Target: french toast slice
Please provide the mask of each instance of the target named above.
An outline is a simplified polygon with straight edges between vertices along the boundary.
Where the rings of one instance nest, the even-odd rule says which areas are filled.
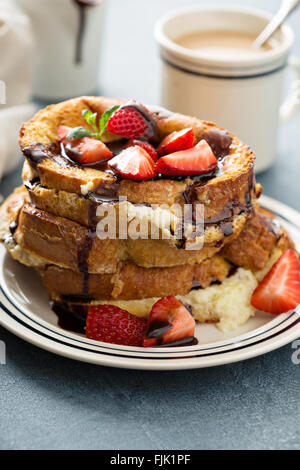
[[[125,262],[119,265],[119,269],[117,273],[110,275],[93,274],[86,277],[85,274],[63,269],[53,265],[39,270],[44,284],[51,298],[57,300],[62,299],[72,301],[72,295],[79,300],[82,292],[92,300],[131,300],[165,296],[170,295],[185,295],[194,289],[205,288],[214,282],[221,282],[238,267],[252,272],[257,279],[261,280],[283,252],[288,249],[296,250],[294,244],[283,227],[277,232],[273,230],[273,226],[268,229],[271,218],[269,214],[265,220],[258,211],[258,215],[254,216],[257,220],[250,225],[249,221],[241,235],[243,243],[238,245],[241,251],[238,264],[233,263],[231,253],[221,252],[203,261],[199,264],[159,268],[142,268],[132,263]],[[256,263],[254,251],[247,247],[252,236],[253,226],[260,224],[260,231],[265,233],[262,238],[259,232],[255,241],[257,250],[259,248],[264,255]],[[65,279],[62,293],[61,281]]]
[[[56,300],[61,296],[74,296],[97,300],[119,299],[124,300],[171,295],[184,295],[192,289],[206,287],[213,281],[222,281],[234,267],[242,267],[259,275],[288,248],[295,249],[294,245],[287,233],[272,214],[259,207],[253,216],[247,223],[238,239],[234,240],[219,253],[206,253],[207,257],[197,260],[197,256],[179,265],[154,267],[143,267],[129,258],[116,258],[117,252],[111,242],[119,243],[121,240],[107,240],[101,248],[102,240],[95,239],[97,243],[91,251],[91,268],[77,264],[82,258],[80,251],[85,248],[78,249],[78,241],[84,241],[87,234],[87,229],[73,222],[53,216],[37,209],[26,202],[27,196],[23,188],[18,188],[6,201],[2,206],[0,212],[1,219],[0,230],[1,239],[12,256],[25,264],[38,268],[50,296]],[[99,261],[102,257],[106,262],[106,270],[97,272]],[[189,256],[191,252],[175,249],[174,258],[182,251]],[[151,242],[150,257],[153,250],[153,240],[141,240],[141,242]],[[163,260],[165,250],[162,247],[161,251]],[[139,239],[132,244],[138,246]],[[141,256],[139,248],[135,252]],[[110,249],[105,245],[108,241]],[[172,260],[172,256],[166,258]]]
[[[190,203],[194,206],[199,203],[203,204],[207,245],[217,243],[226,238],[230,222],[239,217],[239,226],[246,223],[251,214],[255,200],[260,195],[261,189],[255,182],[254,167],[255,156],[249,147],[241,142],[237,137],[212,123],[173,113],[157,107],[149,107],[157,128],[157,135],[160,140],[174,131],[189,127],[193,128],[197,142],[204,138],[210,145],[219,161],[218,168],[213,174],[198,178],[189,177],[181,178],[160,177],[140,182],[118,178],[112,174],[98,168],[84,167],[70,161],[63,156],[59,147],[57,130],[60,125],[89,127],[82,117],[83,110],[88,109],[100,116],[111,106],[124,104],[124,101],[98,97],[81,97],[47,107],[36,114],[32,120],[22,126],[20,133],[20,146],[29,164],[24,168],[23,179],[36,206],[57,215],[65,217],[93,228],[97,222],[96,211],[101,202],[116,201],[120,197],[125,198],[133,204],[164,204],[169,205]],[[110,135],[105,135],[105,140],[116,139]],[[231,226],[230,231],[235,231]]]
[[[4,220],[10,215],[10,224],[15,223],[13,237],[18,246],[35,256],[43,258],[48,262],[75,271],[81,271],[84,267],[87,272],[95,274],[108,273],[114,273],[118,271],[118,267],[121,262],[130,262],[144,268],[157,267],[169,267],[188,264],[198,264],[221,250],[222,244],[211,246],[206,246],[198,250],[188,250],[172,246],[164,240],[146,239],[133,239],[129,238],[123,239],[101,239],[88,228],[68,219],[53,215],[49,212],[38,209],[30,202],[27,190],[23,187],[18,189],[9,197],[0,210]],[[235,234],[243,228],[235,228]],[[228,239],[233,238],[232,234]]]

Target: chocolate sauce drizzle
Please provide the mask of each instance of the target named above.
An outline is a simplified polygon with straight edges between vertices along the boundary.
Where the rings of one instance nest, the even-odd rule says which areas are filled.
[[[62,328],[66,330],[78,333],[85,334],[85,328],[87,312],[87,308],[82,307],[81,305],[73,306],[71,311],[67,303],[63,302],[57,302],[51,301],[50,305],[52,309],[56,314],[58,318],[58,325]]]
[[[162,338],[163,335],[173,327],[168,321],[154,321],[150,324],[146,333],[146,337],[152,339],[158,339],[157,347],[168,347],[185,346],[189,346],[198,344],[198,340],[194,337],[188,337],[175,341],[166,344],[162,344],[163,339]],[[189,307],[189,311],[192,315],[192,313]]]
[[[76,39],[75,58],[75,63],[79,65],[82,61],[82,56],[83,42],[86,29],[86,9],[92,7],[96,6],[100,4],[102,0],[72,0],[78,8],[79,12],[79,23],[77,35]]]

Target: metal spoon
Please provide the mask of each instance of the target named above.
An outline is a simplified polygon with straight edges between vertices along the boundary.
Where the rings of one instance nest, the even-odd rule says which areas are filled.
[[[280,7],[279,11],[277,13],[267,25],[263,31],[260,34],[252,44],[252,47],[259,49],[272,35],[289,15],[300,5],[300,0],[283,0]]]

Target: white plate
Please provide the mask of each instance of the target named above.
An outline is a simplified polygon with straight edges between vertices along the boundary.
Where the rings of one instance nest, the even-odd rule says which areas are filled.
[[[300,337],[300,316],[295,312],[275,316],[259,312],[244,325],[236,331],[226,334],[221,333],[214,325],[202,324],[196,326],[196,336],[199,342],[197,346],[169,348],[148,348],[129,347],[94,341],[86,338],[82,335],[69,332],[57,326],[57,318],[49,306],[47,295],[37,274],[32,270],[12,260],[2,245],[0,252],[0,324],[22,338],[44,349],[73,359],[107,366],[140,369],[164,370],[197,368],[215,366],[243,360],[263,354],[278,348]],[[263,206],[280,215],[283,223],[300,249],[300,214],[287,206],[264,195],[261,200]]]

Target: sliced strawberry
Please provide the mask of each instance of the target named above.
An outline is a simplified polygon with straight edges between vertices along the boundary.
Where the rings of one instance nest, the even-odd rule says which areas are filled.
[[[218,162],[212,151],[211,147],[209,145],[205,140],[201,140],[196,146],[190,149],[181,151],[167,155],[159,159],[156,168],[156,172],[159,174],[179,176],[192,176],[210,172],[217,167]]]
[[[156,162],[158,158],[158,155],[155,149],[149,142],[141,140],[135,139],[130,139],[127,145],[128,147],[136,145],[142,147],[150,156],[154,162]]]
[[[251,299],[251,304],[258,309],[269,313],[278,314],[283,313],[296,308],[299,303],[300,305],[300,283],[299,264],[297,256],[293,251],[289,249],[281,256],[255,290]]]
[[[90,164],[95,163],[112,158],[113,154],[107,146],[101,141],[93,138],[87,137],[82,138],[69,141],[68,140],[64,141],[65,149],[68,156],[78,163],[85,164]]]
[[[143,341],[143,346],[146,347],[167,344],[187,338],[193,338],[195,329],[195,321],[191,314],[183,304],[173,296],[168,296],[157,301],[153,306],[149,316],[147,332],[145,334]]]
[[[115,344],[119,344],[129,346],[141,346],[146,328],[147,324],[146,320],[135,316],[124,310],[112,305],[101,305],[97,306],[91,306],[89,309],[86,324],[86,336],[91,339]]]
[[[65,140],[67,136],[72,129],[71,127],[60,125],[58,128],[58,136],[61,141]]]
[[[153,161],[147,152],[139,146],[134,146],[127,148],[120,153],[109,161],[108,166],[117,174],[124,178],[129,179],[140,181],[150,179],[156,176],[155,169],[155,165]]]
[[[176,152],[189,149],[193,147],[195,138],[193,128],[187,128],[180,131],[176,131],[168,135],[161,143],[158,148],[158,154],[163,155],[170,154]]]
[[[146,135],[149,130],[149,125],[152,124],[152,118],[150,113],[144,106],[133,101],[122,106],[117,110],[113,114],[108,121],[107,126],[107,131],[111,133],[116,134],[128,138],[136,138],[141,136]]]

